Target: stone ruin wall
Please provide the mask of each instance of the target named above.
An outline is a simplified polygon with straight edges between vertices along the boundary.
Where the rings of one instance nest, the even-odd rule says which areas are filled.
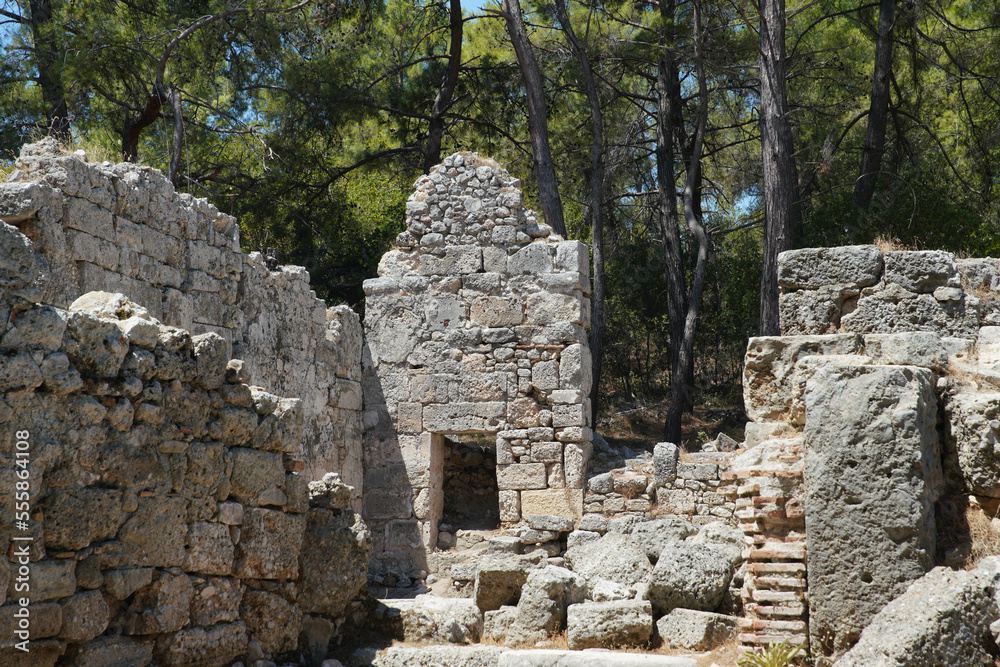
[[[79,296],[94,290],[125,294],[158,321],[198,334],[215,331],[227,342],[227,354],[245,361],[251,382],[282,396],[302,399],[306,425],[298,458],[305,463],[305,476],[317,480],[326,472],[338,471],[359,497],[362,490],[361,454],[360,325],[358,316],[346,306],[327,308],[309,287],[309,275],[302,267],[284,266],[269,272],[260,253],[243,254],[235,220],[201,199],[177,192],[160,171],[132,164],[88,163],[81,154],[65,155],[53,140],[25,147],[8,181],[0,185],[0,217],[32,239],[43,280],[39,302],[65,309]]]
[[[221,665],[297,652],[322,659],[352,600],[364,585],[371,545],[366,526],[351,509],[351,489],[332,476],[315,483],[296,473],[305,413],[301,399],[281,397],[247,384],[246,364],[230,359],[227,342],[214,331],[198,335],[160,323],[142,307],[117,294],[90,292],[63,309],[37,302],[47,279],[31,241],[12,226],[0,222],[0,422],[5,432],[0,448],[0,547],[11,565],[0,569],[0,663],[7,665],[192,665]],[[30,632],[30,653],[17,650],[18,632],[26,613]],[[19,483],[28,490],[21,499],[14,496]]]
[[[748,418],[745,453],[733,460],[729,475],[738,481],[738,513],[748,541],[748,574],[743,592],[747,618],[741,622],[743,645],[761,645],[787,637],[804,644],[807,636],[814,656],[840,655],[850,648],[876,614],[944,556],[938,544],[942,525],[940,500],[947,494],[972,493],[989,514],[1000,505],[1000,464],[994,450],[1000,407],[1000,326],[1000,259],[960,259],[941,251],[882,251],[876,246],[791,250],[779,259],[781,336],[750,339],[745,363],[744,394]]]
[[[591,453],[590,402],[591,371],[586,329],[589,325],[589,254],[584,243],[562,240],[523,206],[518,182],[493,162],[468,153],[458,153],[419,179],[407,204],[406,229],[380,263],[379,278],[366,281],[364,381],[365,519],[373,529],[376,568],[396,567],[405,571],[434,569],[427,557],[435,548],[443,501],[442,470],[444,439],[448,435],[475,434],[495,438],[500,520],[509,526],[534,513],[581,518],[586,470]]]

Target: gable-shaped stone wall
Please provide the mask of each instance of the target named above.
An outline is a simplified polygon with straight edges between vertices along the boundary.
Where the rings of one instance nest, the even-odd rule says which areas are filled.
[[[529,514],[555,514],[575,518],[581,517],[585,471],[591,452],[589,323],[589,255],[584,243],[564,240],[523,207],[518,181],[493,162],[468,153],[458,153],[418,180],[407,205],[407,229],[380,262],[379,278],[365,281],[364,423],[365,487],[363,513],[375,540],[374,568],[397,567],[404,571],[428,568],[427,556],[435,544],[443,500],[442,479],[444,437],[449,434],[488,434],[495,437],[501,521],[513,525]]]

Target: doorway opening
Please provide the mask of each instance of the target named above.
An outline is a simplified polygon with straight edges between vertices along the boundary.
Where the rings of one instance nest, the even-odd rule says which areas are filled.
[[[495,435],[449,435],[444,438],[443,465],[443,500],[442,523],[448,524],[455,529],[472,530],[494,530],[500,528],[499,495],[496,468],[496,452]]]

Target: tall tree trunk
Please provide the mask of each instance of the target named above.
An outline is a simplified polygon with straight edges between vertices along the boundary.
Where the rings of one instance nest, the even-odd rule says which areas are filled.
[[[176,186],[177,184],[176,179],[180,164],[183,140],[183,131],[184,127],[183,116],[182,95],[180,90],[173,88],[169,93],[169,99],[172,105],[174,116],[174,127],[172,145],[172,152],[168,176],[169,180]]]
[[[876,43],[874,69],[866,133],[858,178],[855,184],[854,199],[855,205],[862,208],[866,207],[871,203],[884,152],[890,94],[890,83],[892,67],[893,37],[893,29],[895,21],[895,0],[881,0]]]
[[[38,73],[37,81],[40,87],[49,123],[50,133],[61,141],[67,142],[71,140],[70,121],[68,115],[68,108],[59,63],[59,55],[54,30],[51,0],[29,0],[30,23],[35,61]]]
[[[589,343],[592,358],[591,425],[597,424],[599,391],[603,359],[603,344],[605,280],[603,226],[604,147],[603,124],[603,113],[589,56],[571,24],[565,0],[555,0],[557,17],[579,65],[591,115],[592,137],[590,191],[589,202],[591,219],[593,270],[593,287],[591,297],[591,330]]]
[[[661,233],[671,352],[669,379],[672,395],[686,393],[687,378],[686,369],[680,365],[680,351],[687,308],[686,287],[678,212],[675,177],[675,140],[679,133],[677,125],[681,123],[681,91],[675,57],[671,50],[674,45],[675,0],[661,0],[660,12],[666,26],[661,43],[661,56],[658,63],[657,78],[656,173],[658,196],[658,214]],[[665,440],[679,444],[681,432],[681,410],[668,415],[664,431]]]
[[[562,207],[549,146],[546,103],[542,79],[525,28],[519,0],[502,0],[502,8],[506,24],[524,81],[527,99],[529,127],[535,176],[539,191],[539,198],[546,223],[558,234],[567,237]]]
[[[760,335],[780,335],[779,302],[779,289],[777,279],[777,260],[779,253],[792,248],[792,235],[796,220],[797,180],[787,102],[785,38],[785,0],[760,0],[760,114],[765,220],[760,305]]]
[[[677,366],[683,371],[693,367],[695,336],[709,258],[710,239],[701,222],[700,205],[701,160],[708,115],[708,95],[701,44],[700,9],[700,0],[692,0],[692,11],[694,56],[699,98],[695,132],[687,167],[683,203],[685,222],[696,243],[697,249],[690,297],[683,318],[683,329],[677,356]],[[681,418],[686,406],[693,401],[693,376],[689,382],[686,373],[681,387],[671,387],[671,394],[664,434],[670,442],[681,444]]]
[[[132,162],[138,161],[138,144],[141,133],[144,129],[155,122],[158,117],[163,104],[168,100],[168,95],[163,87],[155,85],[147,100],[145,107],[134,117],[127,121],[122,133],[122,156],[125,161]]]
[[[440,162],[440,157],[445,126],[443,115],[449,107],[457,84],[461,62],[464,23],[462,13],[461,0],[450,0],[450,44],[447,70],[435,98],[430,117],[428,137],[424,153],[424,174],[429,173],[430,169]]]

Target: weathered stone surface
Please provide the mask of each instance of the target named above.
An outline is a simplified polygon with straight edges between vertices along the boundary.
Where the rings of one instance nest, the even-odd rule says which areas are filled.
[[[442,598],[433,594],[422,594],[411,600],[398,600],[390,603],[393,608],[398,609],[402,620],[404,641],[440,643],[471,644],[477,643],[483,635],[483,615],[473,600],[465,599]]]
[[[474,598],[479,609],[485,612],[498,609],[505,605],[516,604],[521,594],[521,588],[527,580],[529,572],[538,567],[542,559],[537,556],[490,556],[480,561],[474,591]]]
[[[581,602],[585,599],[587,591],[587,582],[583,577],[565,568],[548,565],[531,571],[522,589],[515,616],[509,628],[506,642],[507,646],[531,645],[561,631],[565,624],[567,606]]]
[[[79,667],[143,667],[152,661],[153,641],[124,636],[104,636],[91,641],[84,645],[79,651],[73,664]]]
[[[864,336],[865,354],[873,359],[877,365],[909,365],[929,368],[939,372],[946,371],[949,359],[948,349],[938,334],[931,332],[909,332],[894,334],[868,334]]]
[[[911,292],[892,282],[883,289],[863,292],[854,310],[841,318],[842,330],[864,334],[875,333],[898,333],[914,331],[930,331],[945,336],[970,337],[975,335],[979,325],[979,313],[966,299],[940,300],[930,294]]]
[[[880,280],[883,268],[883,256],[881,251],[876,245],[828,248],[811,248],[788,251],[780,253],[778,261],[778,280],[781,287],[788,289],[817,289],[824,286],[834,284],[862,287],[873,285]]]
[[[306,520],[305,515],[295,515],[259,508],[250,508],[245,515],[240,542],[237,546],[234,573],[238,576],[245,578],[278,579],[295,579],[298,574],[298,557],[302,546]]]
[[[542,531],[569,532],[574,528],[574,522],[570,519],[561,516],[538,514],[526,516],[526,521],[531,529]]]
[[[185,499],[179,497],[152,497],[139,499],[138,508],[122,526],[118,535],[122,545],[123,563],[127,565],[161,567],[182,566],[185,558],[185,541],[187,532]]]
[[[64,343],[64,350],[75,367],[85,374],[100,377],[113,377],[117,375],[128,351],[128,343],[121,331],[114,323],[86,313],[74,311],[70,313],[67,319],[66,339]]]
[[[974,571],[955,571],[942,567],[936,568],[911,584],[904,593],[888,603],[869,623],[852,649],[836,662],[837,667],[867,667],[873,665],[889,667],[914,667],[937,664],[943,667],[987,667],[994,664],[992,641],[997,634],[994,626],[1000,615],[995,596],[1000,577],[1000,561],[995,557],[984,560]]]
[[[844,303],[848,298],[857,296],[857,291],[849,287],[833,286],[810,290],[784,292],[779,295],[779,313],[780,329],[783,335],[821,335],[838,333]]]
[[[62,603],[62,623],[60,635],[63,639],[72,642],[86,642],[102,634],[108,625],[109,619],[108,605],[99,591],[88,591],[78,593]]]
[[[232,572],[234,553],[234,547],[228,526],[221,523],[196,522],[190,525],[187,537],[187,559],[184,566],[185,571],[211,575],[227,575]]]
[[[933,564],[935,545],[934,507],[942,482],[936,423],[936,403],[933,374],[930,370],[904,366],[818,366],[806,386],[805,471],[810,617],[810,633],[813,645],[840,653],[857,641],[861,631],[883,606],[904,591],[907,584],[923,575]]]
[[[670,543],[681,542],[690,536],[697,534],[697,528],[687,521],[676,519],[665,518],[638,523],[631,531],[632,538],[640,544],[651,563],[655,564],[665,546]]]
[[[829,336],[758,337],[749,339],[745,360],[744,381],[744,397],[748,418],[754,421],[786,421],[791,410],[793,385],[792,379],[798,361],[806,356],[835,354],[844,355],[862,354],[863,350],[861,337],[853,334],[841,334]]]
[[[996,455],[997,436],[1000,431],[1000,393],[982,393],[963,392],[946,395],[944,407],[947,418],[946,445],[948,454],[956,457],[959,473],[970,491],[978,495],[1000,497],[1000,460]]]
[[[694,544],[707,544],[723,551],[728,555],[734,567],[738,567],[743,560],[743,551],[746,546],[744,532],[720,521],[716,521],[702,526],[697,533],[688,537],[687,541]]]
[[[183,665],[205,665],[220,666],[229,664],[245,653],[248,639],[245,623],[240,622],[214,625],[208,628],[185,628],[172,635],[165,635],[157,642],[156,651],[158,663],[172,667],[179,667]]]
[[[302,612],[298,605],[291,604],[279,595],[264,591],[247,591],[243,597],[240,613],[240,618],[244,621],[251,640],[258,642],[262,651],[267,655],[274,655],[295,650],[298,644],[298,639],[302,624]]]
[[[579,650],[587,648],[613,648],[644,645],[649,641],[653,626],[652,606],[648,600],[620,600],[622,601],[592,602],[571,605],[568,609],[567,634],[568,647],[572,650]]]
[[[166,633],[181,629],[189,621],[190,605],[194,590],[190,579],[186,574],[173,575],[163,572],[156,581],[137,592],[125,617],[124,628],[126,634],[135,635],[144,635]]]
[[[321,613],[335,618],[340,616],[365,584],[368,563],[373,547],[370,533],[359,515],[351,511],[339,512],[314,506],[306,515],[306,525],[301,552],[301,575],[299,581],[301,589],[299,603],[304,611]]]
[[[57,600],[68,597],[74,594],[76,588],[75,573],[75,562],[71,560],[43,560],[32,562],[28,565],[31,597],[30,601],[35,604],[51,600]],[[8,600],[13,600],[21,597],[15,588],[19,564],[12,560],[10,564],[10,577],[7,593]]]
[[[942,286],[960,287],[960,280],[954,256],[947,252],[931,250],[927,251],[893,251],[885,253],[885,282],[897,284],[909,291],[929,293]]]
[[[658,620],[656,626],[658,634],[666,645],[696,651],[708,651],[735,639],[737,630],[735,617],[703,611],[681,608],[677,608]]]
[[[582,651],[546,650],[526,650],[508,651],[499,656],[498,667],[697,667],[697,661],[693,658],[632,653],[616,653],[600,649],[589,649]]]
[[[668,482],[673,481],[677,475],[677,467],[680,451],[676,444],[667,442],[657,443],[653,453],[655,482],[657,487],[663,486]]]
[[[652,569],[644,548],[632,537],[614,533],[608,533],[600,539],[568,550],[565,555],[567,567],[589,580],[608,579],[623,585],[630,586],[642,581]]]
[[[60,550],[76,550],[87,546],[93,541],[111,539],[117,534],[121,519],[121,492],[113,489],[83,488],[71,488],[55,491],[45,502],[45,541],[47,547]]]
[[[648,598],[658,614],[665,614],[679,607],[704,611],[713,611],[721,601],[733,576],[734,571],[729,554],[711,545],[674,542],[665,545],[649,580]]]
[[[487,642],[493,642],[501,645],[505,642],[509,629],[515,618],[517,611],[515,606],[504,606],[498,609],[485,612],[484,617],[483,640]]]
[[[355,654],[359,660],[351,659],[350,664],[362,664],[374,667],[454,667],[497,667],[499,658],[504,651],[499,646],[442,646],[414,647],[394,646],[379,651],[372,655],[360,655],[360,651]]]

